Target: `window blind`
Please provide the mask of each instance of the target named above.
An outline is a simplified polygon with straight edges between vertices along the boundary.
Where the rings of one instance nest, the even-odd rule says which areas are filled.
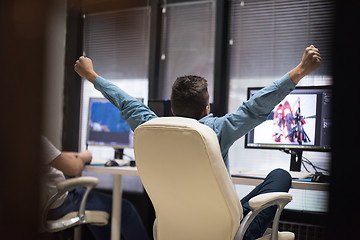
[[[210,96],[212,97],[213,87],[214,58],[215,30],[215,1],[197,1],[184,3],[162,4],[162,18],[161,41],[161,52],[160,73],[163,92],[162,93],[162,98],[169,98],[171,94],[171,86],[177,77],[187,75],[198,75],[204,77],[208,80]]]
[[[97,73],[108,79],[142,79],[147,78],[148,68],[149,36],[150,10],[147,6],[142,8],[128,9],[114,12],[110,12],[91,14],[86,15],[84,25],[84,48],[85,54],[93,60]]]
[[[145,103],[147,103],[148,93],[148,73],[150,18],[150,7],[142,7],[138,8],[131,8],[108,12],[86,14],[84,22],[84,43],[83,45],[84,53],[93,60],[94,68],[97,73],[108,80],[112,82],[131,95],[138,98],[143,98]],[[83,79],[82,90],[81,134],[81,138],[80,142],[81,150],[85,149],[89,99],[91,97],[103,97],[99,91],[95,90],[92,84]],[[103,158],[107,156],[112,157],[114,153],[113,148],[90,146],[94,157]]]
[[[315,75],[331,75],[331,57],[334,23],[334,2],[325,0],[302,0],[298,1],[278,0],[248,0],[244,1],[230,0],[231,24],[229,39],[231,60],[231,78],[275,77],[280,77],[298,64],[305,48],[311,44],[319,49],[323,59],[322,66],[312,74]]]

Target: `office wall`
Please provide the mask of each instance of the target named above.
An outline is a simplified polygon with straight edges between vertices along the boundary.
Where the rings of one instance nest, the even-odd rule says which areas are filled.
[[[46,40],[46,57],[45,74],[43,102],[44,114],[42,134],[49,138],[55,146],[61,149],[61,145],[63,113],[63,104],[64,100],[63,97],[64,75],[65,47],[66,25],[66,0],[52,0],[49,10],[48,20],[46,26],[47,35]]]

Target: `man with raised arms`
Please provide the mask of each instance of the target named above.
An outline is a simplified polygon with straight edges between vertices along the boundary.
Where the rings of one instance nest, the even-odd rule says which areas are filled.
[[[176,79],[172,87],[171,104],[173,114],[177,116],[193,118],[213,129],[217,135],[225,165],[229,172],[229,167],[228,152],[233,143],[252,129],[266,120],[269,114],[277,104],[281,102],[296,86],[301,79],[312,72],[320,66],[321,62],[321,57],[318,49],[311,45],[305,49],[301,60],[299,64],[277,81],[264,88],[247,101],[242,104],[235,112],[227,114],[221,117],[216,117],[210,113],[209,98],[206,79],[198,76],[191,75],[179,77]],[[99,91],[113,104],[120,110],[122,116],[133,130],[138,126],[147,121],[158,116],[144,104],[134,98],[110,82],[98,75],[94,70],[91,58],[81,57],[76,62],[75,67],[75,71],[82,77],[93,83],[95,88]],[[271,192],[288,192],[291,185],[291,176],[287,171],[280,169],[275,169],[265,178],[264,182],[259,185],[251,192],[241,200],[245,216],[250,210],[248,203],[249,199],[259,194]],[[254,220],[249,227],[245,235],[245,239],[255,239],[261,237],[271,222],[275,214],[276,207],[271,207],[262,211]]]

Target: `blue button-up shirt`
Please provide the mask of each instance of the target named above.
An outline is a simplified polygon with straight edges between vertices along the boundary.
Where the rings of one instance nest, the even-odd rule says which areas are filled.
[[[252,129],[267,119],[268,116],[275,106],[279,103],[295,88],[295,84],[291,81],[288,72],[279,80],[264,88],[258,92],[247,101],[244,102],[235,112],[227,114],[221,117],[214,117],[212,113],[199,120],[199,122],[205,124],[215,131],[218,138],[223,159],[227,169],[229,170],[228,152],[233,143]],[[133,131],[138,126],[151,119],[158,116],[144,104],[131,96],[112,83],[99,76],[95,79],[94,86],[98,90],[113,104],[120,110],[122,116]]]

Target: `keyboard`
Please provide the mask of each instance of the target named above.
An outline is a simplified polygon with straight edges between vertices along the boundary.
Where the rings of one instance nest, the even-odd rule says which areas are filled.
[[[265,179],[265,177],[272,171],[270,170],[236,170],[236,169],[230,171],[232,176],[237,177],[254,178],[261,179]],[[312,173],[304,172],[288,171],[293,179],[303,179],[312,177],[313,175]]]

